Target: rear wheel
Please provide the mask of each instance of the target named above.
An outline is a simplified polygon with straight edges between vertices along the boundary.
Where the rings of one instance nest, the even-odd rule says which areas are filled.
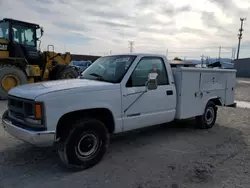
[[[28,83],[27,78],[24,72],[19,68],[13,65],[5,64],[4,65],[0,65],[0,99],[7,99],[8,93],[9,90],[19,85],[26,84]]]
[[[109,135],[107,130],[105,126],[101,121],[93,119],[85,119],[81,121],[72,127],[74,127],[70,132],[66,139],[61,138],[59,142],[58,153],[61,160],[62,164],[68,168],[77,170],[81,170],[89,168],[97,164],[102,159],[105,154],[108,147],[109,141]]]
[[[209,101],[206,106],[203,115],[199,116],[196,117],[196,123],[198,128],[204,129],[208,129],[212,128],[215,124],[217,116],[217,108],[214,102],[210,101]]]

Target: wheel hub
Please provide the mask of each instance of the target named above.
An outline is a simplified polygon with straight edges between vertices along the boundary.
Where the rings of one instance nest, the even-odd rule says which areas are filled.
[[[83,135],[77,144],[76,148],[76,152],[79,157],[81,158],[85,158],[89,157],[95,153],[97,151],[98,147],[99,140],[97,136],[91,133],[89,133],[84,135]]]
[[[74,78],[72,74],[64,74],[59,78],[64,79],[70,79]]]
[[[1,85],[3,89],[7,92],[12,88],[17,86],[20,85],[20,81],[17,76],[9,74],[7,75],[5,75],[2,80]]]
[[[66,78],[70,79],[74,77],[70,74],[69,74],[65,76],[67,77]]]
[[[214,118],[214,109],[212,107],[208,107],[210,108],[207,108],[205,116],[205,119],[208,124],[211,124],[213,122]]]

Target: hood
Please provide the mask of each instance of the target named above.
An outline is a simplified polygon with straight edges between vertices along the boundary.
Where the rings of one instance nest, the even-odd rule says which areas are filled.
[[[50,81],[21,85],[13,88],[7,93],[10,95],[22,98],[31,99],[35,100],[34,99],[39,96],[48,93],[71,89],[80,88],[84,87],[84,91],[93,91],[97,90],[110,89],[109,85],[110,86],[112,86],[115,84],[111,83],[92,80],[78,79],[68,79],[66,80],[62,80]]]

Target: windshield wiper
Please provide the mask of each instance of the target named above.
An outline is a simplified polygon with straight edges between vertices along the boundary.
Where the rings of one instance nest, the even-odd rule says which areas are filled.
[[[96,73],[90,73],[89,75],[96,77],[101,81],[104,81],[104,78],[100,75]]]

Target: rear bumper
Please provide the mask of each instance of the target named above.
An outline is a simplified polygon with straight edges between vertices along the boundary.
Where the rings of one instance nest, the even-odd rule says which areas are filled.
[[[232,103],[234,104],[226,105],[226,107],[230,107],[235,108],[237,107],[237,103]]]
[[[23,141],[33,145],[37,147],[46,147],[53,146],[55,133],[54,131],[33,131],[24,129],[16,126],[8,119],[3,117],[2,122],[3,122],[3,126],[6,132],[7,132],[11,135]]]

